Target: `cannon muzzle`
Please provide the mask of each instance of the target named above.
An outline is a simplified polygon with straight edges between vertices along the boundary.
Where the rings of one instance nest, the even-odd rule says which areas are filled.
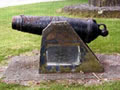
[[[23,32],[26,32],[34,34],[41,35],[43,30],[44,29],[53,21],[67,21],[73,28],[80,37],[85,43],[89,43],[95,39],[100,35],[102,36],[106,36],[108,35],[108,31],[106,25],[104,24],[98,24],[95,22],[97,21],[92,19],[84,20],[76,18],[70,18],[59,16],[27,16],[21,15],[19,16],[14,16],[12,20],[12,28]],[[104,27],[102,31],[100,28],[102,26]]]

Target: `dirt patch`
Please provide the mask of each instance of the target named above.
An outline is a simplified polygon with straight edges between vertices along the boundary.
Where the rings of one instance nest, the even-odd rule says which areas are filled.
[[[79,16],[88,17],[99,17],[114,18],[120,18],[120,7],[119,6],[111,7],[100,7],[90,6],[87,4],[76,4],[78,5],[65,6],[61,11],[65,13],[67,13],[71,15]]]
[[[105,70],[103,73],[82,73],[84,72],[76,73],[65,73],[59,74],[61,73],[49,74],[40,74],[38,73],[39,65],[39,51],[35,51],[29,53],[27,53],[23,55],[17,56],[10,58],[10,62],[7,68],[3,67],[0,68],[0,75],[2,75],[3,79],[4,82],[11,83],[18,83],[24,85],[28,85],[30,83],[34,83],[38,84],[40,82],[44,80],[45,81],[52,80],[56,80],[56,82],[63,82],[63,81],[71,83],[75,83],[86,84],[84,85],[103,83],[104,81],[115,80],[120,80],[120,55],[118,54],[114,55],[96,54],[103,66]]]

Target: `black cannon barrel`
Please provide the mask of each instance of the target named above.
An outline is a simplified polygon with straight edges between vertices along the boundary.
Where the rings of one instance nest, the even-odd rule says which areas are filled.
[[[41,35],[44,28],[46,28],[49,23],[50,25],[50,22],[55,21],[67,21],[73,28],[76,32],[81,38],[85,43],[89,43],[90,42],[99,36],[99,35],[106,36],[108,35],[108,31],[107,30],[106,25],[102,24],[97,24],[95,20],[91,19],[86,20],[75,18],[69,18],[61,16],[27,16],[21,15],[19,16],[14,16],[12,20],[12,28],[23,32],[27,32],[29,33]],[[102,26],[104,27],[102,31],[100,28]]]

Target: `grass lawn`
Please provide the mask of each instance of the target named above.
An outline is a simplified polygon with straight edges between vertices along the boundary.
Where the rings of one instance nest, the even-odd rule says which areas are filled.
[[[69,84],[71,85],[65,84],[59,84],[53,81],[52,82],[44,83],[38,84],[40,85],[32,86],[27,87],[29,86],[23,86],[16,84],[10,84],[0,83],[0,90],[120,90],[120,82],[113,82],[105,83],[102,85],[98,85],[100,86],[96,85],[86,86],[78,84]]]
[[[75,17],[73,16],[72,16],[64,14],[56,13],[56,10],[65,6],[65,5],[69,5],[79,3],[85,3],[89,0],[66,0],[68,1],[50,2],[45,2],[34,4],[18,6],[4,8],[0,8],[0,49],[0,62],[5,60],[6,59],[11,56],[20,55],[18,54],[34,50],[35,49],[40,49],[40,46],[41,36],[25,33],[16,31],[11,29],[11,22],[12,16],[20,15],[22,14],[26,15],[47,16],[62,16]],[[114,53],[120,53],[120,42],[119,38],[120,34],[120,19],[110,19],[112,18],[107,19],[103,18],[104,19],[98,18],[96,18],[97,22],[106,24],[108,26],[109,34],[110,35],[105,38],[101,37],[101,36],[91,43],[89,45],[92,50],[97,53],[105,53],[109,54]],[[98,86],[95,86],[85,87],[82,85],[70,85],[70,86],[58,84],[52,83],[54,84],[46,85],[42,85],[42,87],[34,87],[37,89],[33,89],[30,87],[25,87],[17,85],[8,85],[4,83],[0,83],[0,90],[11,90],[20,90],[24,89],[33,90],[56,90],[57,87],[57,90],[98,90],[118,90],[120,87],[120,82],[115,82],[113,83],[109,83]]]

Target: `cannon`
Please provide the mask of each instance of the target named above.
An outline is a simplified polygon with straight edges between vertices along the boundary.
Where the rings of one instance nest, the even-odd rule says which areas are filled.
[[[86,43],[89,43],[95,39],[100,35],[105,37],[106,36],[108,35],[108,31],[106,25],[104,24],[97,24],[96,20],[92,19],[88,19],[88,20],[76,18],[71,18],[60,16],[27,16],[22,15],[18,16],[14,16],[12,20],[12,28],[23,32],[26,32],[39,35],[42,35],[41,45],[40,54],[39,73],[51,73],[62,72],[60,73],[67,72],[81,72],[79,71],[88,72],[102,72],[105,70],[104,69],[98,60],[98,59],[92,51],[87,45]]]
[[[43,30],[53,21],[66,21],[72,26],[75,31],[79,36],[85,43],[89,43],[95,39],[100,35],[102,36],[106,36],[108,35],[108,31],[107,28],[105,24],[97,24],[96,20],[92,19],[85,20],[77,18],[69,18],[61,16],[27,16],[22,15],[18,16],[14,16],[12,20],[12,28],[23,32],[26,32],[34,34],[41,35]],[[103,28],[101,31],[100,27],[103,26]]]

